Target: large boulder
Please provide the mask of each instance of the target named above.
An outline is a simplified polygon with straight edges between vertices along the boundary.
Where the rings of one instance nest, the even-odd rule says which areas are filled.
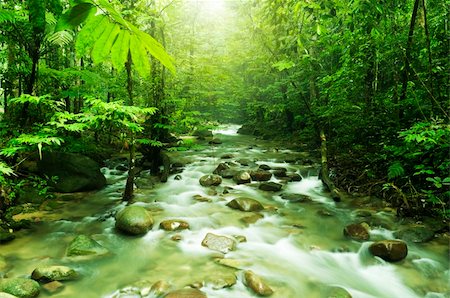
[[[66,254],[68,257],[75,256],[87,256],[94,255],[98,256],[106,254],[110,252],[104,247],[100,244],[91,238],[87,236],[83,235],[79,235],[71,241],[67,249]]]
[[[79,154],[59,152],[44,152],[41,160],[37,162],[38,172],[45,177],[58,177],[55,183],[53,180],[49,180],[50,183],[57,191],[65,193],[100,189],[106,185],[106,179],[100,171],[100,167],[95,161],[88,157]]]
[[[73,280],[78,278],[78,273],[73,269],[69,267],[65,266],[47,266],[43,267],[38,267],[31,273],[31,278],[37,281],[43,281],[45,282],[52,281]]]
[[[250,172],[251,179],[255,181],[267,181],[271,179],[272,175],[272,173],[271,172],[259,169]]]
[[[116,220],[115,227],[121,231],[133,235],[139,235],[147,233],[151,229],[153,225],[153,220],[149,212],[144,208],[140,206],[127,206],[116,214]]]
[[[216,235],[212,233],[208,233],[202,241],[201,245],[210,249],[224,253],[226,253],[232,250],[234,250],[236,242],[234,239],[224,236]]]
[[[251,178],[250,174],[246,171],[240,171],[234,174],[233,179],[237,184],[243,184],[251,182]]]
[[[213,172],[213,174],[220,175],[221,175],[222,171],[230,169],[230,166],[228,164],[224,163],[220,163]]]
[[[388,262],[396,262],[402,260],[407,256],[408,250],[406,243],[400,240],[384,240],[373,243],[369,246],[369,250],[372,255],[377,256]]]
[[[264,209],[263,205],[259,202],[256,200],[250,198],[240,197],[232,200],[228,203],[226,205],[232,209],[236,209],[247,212],[260,211]]]
[[[201,291],[197,289],[193,289],[189,288],[190,289],[181,289],[169,292],[164,298],[207,298],[207,295]]]
[[[365,241],[369,240],[370,237],[369,232],[369,227],[367,223],[354,223],[356,224],[351,224],[346,226],[343,231],[344,235],[354,240],[361,241]]]
[[[249,270],[244,272],[244,276],[246,285],[256,293],[257,295],[262,296],[269,296],[273,294],[273,290],[264,282],[262,278],[257,275],[253,272]]]
[[[205,175],[200,178],[199,182],[202,186],[206,187],[213,186],[217,186],[221,184],[222,183],[222,179],[219,175],[215,175],[215,174],[213,175]]]
[[[30,279],[22,278],[5,278],[0,280],[0,292],[4,292],[21,298],[30,298],[37,297],[40,292],[40,288],[39,284],[35,281]]]
[[[259,185],[259,189],[261,190],[268,191],[274,191],[272,192],[280,191],[282,189],[282,185],[278,183],[274,182],[263,182]]]

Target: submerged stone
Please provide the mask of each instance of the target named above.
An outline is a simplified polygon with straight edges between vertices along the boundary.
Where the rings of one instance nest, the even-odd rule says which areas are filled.
[[[206,187],[213,186],[217,186],[221,184],[222,182],[222,178],[218,175],[205,175],[200,178],[199,182],[202,186]]]
[[[266,284],[264,280],[253,272],[249,270],[244,272],[244,276],[246,285],[251,289],[258,295],[263,296],[269,296],[273,294],[273,290]]]
[[[236,209],[247,212],[260,211],[264,209],[264,208],[261,204],[261,203],[256,200],[249,198],[239,197],[241,198],[236,198],[231,201],[225,205],[233,209]]]
[[[269,191],[275,191],[273,192],[280,191],[282,187],[282,185],[281,184],[274,182],[264,182],[260,184],[259,187],[260,190]]]
[[[405,228],[394,233],[394,236],[400,239],[407,241],[407,242],[422,243],[430,241],[434,238],[434,232],[429,228],[425,226],[413,226],[411,227]]]
[[[357,223],[355,224],[351,224],[346,226],[343,231],[344,235],[354,240],[361,241],[365,241],[369,240],[370,237],[369,232],[369,227],[367,223]]]
[[[201,291],[197,289],[194,289],[191,288],[187,289],[182,289],[173,291],[168,293],[164,298],[207,298],[207,295]]]
[[[100,244],[94,240],[87,236],[83,235],[79,235],[71,241],[67,250],[66,255],[69,256],[76,256],[99,255],[103,255],[108,253],[109,251]]]
[[[0,292],[4,292],[21,298],[30,298],[37,297],[40,292],[40,288],[39,284],[35,281],[30,279],[22,278],[5,278],[0,280]]]
[[[216,235],[212,233],[208,233],[203,240],[201,244],[201,245],[210,249],[224,253],[228,253],[230,251],[235,249],[235,246],[236,242],[234,239],[224,236]]]
[[[37,281],[51,281],[72,280],[78,278],[78,273],[73,269],[69,267],[65,266],[48,266],[46,267],[39,267],[34,270],[31,275],[31,278]]]
[[[42,286],[45,291],[52,295],[57,293],[63,290],[65,286],[65,285],[58,281],[52,281]]]
[[[115,227],[123,232],[133,235],[141,235],[146,233],[152,228],[153,224],[153,220],[149,212],[144,208],[140,206],[128,206],[123,209],[117,213]]]
[[[312,200],[310,197],[302,194],[288,193],[284,193],[279,196],[284,200],[287,200],[291,202],[311,202]]]

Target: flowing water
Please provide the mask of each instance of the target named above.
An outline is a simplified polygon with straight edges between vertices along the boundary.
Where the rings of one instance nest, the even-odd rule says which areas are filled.
[[[315,167],[291,162],[310,158],[307,153],[274,148],[272,143],[236,134],[237,126],[228,126],[214,132],[224,143],[213,147],[208,145],[201,150],[171,153],[173,159],[187,163],[178,181],[172,174],[166,184],[158,184],[152,189],[140,189],[136,191],[136,203],[150,210],[155,222],[152,230],[142,237],[130,237],[117,232],[114,227],[114,218],[110,215],[124,206],[120,199],[127,173],[111,169],[103,169],[110,185],[98,192],[87,194],[81,199],[66,202],[53,212],[54,221],[43,221],[34,225],[32,230],[22,231],[17,239],[0,247],[0,252],[12,266],[6,274],[10,277],[29,276],[35,267],[42,265],[69,265],[83,276],[79,280],[66,282],[64,290],[53,297],[140,297],[132,294],[119,294],[119,290],[142,280],[153,282],[163,280],[178,288],[198,283],[204,284],[201,290],[211,297],[237,298],[256,297],[243,283],[243,270],[251,270],[263,278],[274,291],[273,298],[326,297],[325,290],[329,285],[344,288],[354,297],[366,298],[373,297],[382,298],[449,297],[448,243],[436,241],[418,245],[408,243],[409,253],[406,260],[392,264],[373,257],[368,251],[369,242],[362,243],[346,239],[342,232],[345,225],[355,221],[355,213],[344,203],[334,203],[324,192]],[[213,189],[200,186],[199,177],[212,173],[224,154],[233,154],[232,160],[247,159],[251,164],[239,168],[246,169],[255,168],[259,164],[266,164],[272,167],[283,167],[302,176],[302,181],[285,183],[282,191],[274,193],[259,190],[257,182],[238,186],[230,179],[225,179],[220,186]],[[78,234],[89,235],[111,251],[109,256],[83,260],[74,260],[64,256],[68,243]],[[254,198],[267,207],[261,213],[264,217],[253,224],[247,224],[239,219],[250,214],[228,208],[225,203],[239,196]],[[228,236],[245,236],[246,242],[238,243],[236,249],[224,255],[202,246],[201,242],[207,233]],[[371,230],[371,240],[393,239],[393,230],[398,228],[394,214],[388,210],[373,212],[372,217],[383,224]],[[159,229],[159,222],[167,219],[179,219],[187,221],[191,227],[187,230],[170,232]],[[231,274],[237,276],[237,282],[233,287],[217,289],[212,281]],[[280,193],[294,193],[308,195],[313,202],[295,203],[281,199]],[[216,263],[217,258],[238,260],[240,271]],[[212,202],[200,202],[193,199],[194,194],[209,198]],[[179,235],[179,242],[172,239],[173,235]],[[49,297],[44,291],[40,297]]]

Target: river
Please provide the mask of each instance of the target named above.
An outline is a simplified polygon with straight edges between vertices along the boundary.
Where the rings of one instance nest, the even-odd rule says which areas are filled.
[[[123,208],[121,193],[127,173],[105,167],[103,171],[108,180],[108,187],[97,192],[86,194],[83,198],[65,202],[47,214],[47,219],[35,224],[32,229],[19,232],[16,240],[0,246],[0,252],[12,265],[5,274],[9,277],[29,276],[35,267],[46,265],[65,265],[73,268],[82,275],[79,280],[64,282],[66,288],[52,297],[141,297],[126,288],[139,281],[147,280],[151,283],[162,280],[171,284],[174,289],[201,284],[201,290],[211,298],[236,298],[257,297],[243,282],[243,270],[251,270],[263,278],[272,289],[274,298],[327,297],[326,290],[332,286],[344,287],[354,298],[428,298],[449,297],[449,277],[448,242],[435,240],[422,244],[408,243],[408,256],[404,261],[389,263],[374,257],[368,251],[369,242],[357,242],[344,237],[343,228],[348,224],[359,220],[358,212],[345,202],[337,203],[328,198],[317,175],[317,164],[302,161],[311,159],[310,154],[276,147],[273,143],[236,134],[237,126],[225,126],[213,132],[221,141],[221,145],[207,145],[201,150],[170,153],[172,159],[185,164],[178,181],[173,173],[165,184],[156,184],[154,188],[136,190],[135,204],[148,208],[154,219],[153,228],[142,237],[126,236],[116,231],[114,216],[107,216]],[[198,183],[201,176],[212,173],[221,161],[240,161],[244,164],[236,167],[245,170],[264,164],[274,168],[279,166],[302,176],[302,181],[284,183],[281,192],[266,192],[258,189],[259,182],[238,185],[231,179],[224,179],[221,185],[214,188],[204,188]],[[65,257],[65,251],[70,241],[79,233],[90,236],[112,252],[107,256],[82,260]],[[393,211],[388,208],[378,210],[369,210],[372,221],[382,223],[371,228],[371,240],[394,239],[393,232],[401,226]],[[245,223],[240,219],[250,214],[227,207],[226,203],[239,196],[254,198],[264,206],[263,217],[254,223]],[[224,255],[200,245],[207,232],[227,236],[244,236],[246,241],[237,244],[236,249]],[[167,219],[179,219],[189,223],[189,230],[169,232],[159,228],[159,222]],[[302,194],[311,198],[311,202],[291,202],[280,198],[282,193]],[[228,288],[219,288],[214,280],[236,275],[237,283]],[[238,269],[227,267],[216,262],[223,258],[236,261]],[[193,199],[196,194],[211,200],[204,202]],[[43,290],[40,297],[50,297]],[[278,178],[272,177],[271,181],[280,182]],[[151,293],[142,297],[156,297]],[[230,159],[221,159],[226,154]]]

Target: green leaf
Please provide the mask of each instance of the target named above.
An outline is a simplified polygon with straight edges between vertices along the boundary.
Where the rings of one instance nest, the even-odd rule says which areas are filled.
[[[2,162],[0,162],[0,176],[6,175],[4,176],[10,176],[15,175],[14,171],[9,166]]]
[[[111,49],[111,61],[113,65],[117,70],[119,73],[124,67],[124,65],[127,60],[128,53],[129,49],[130,39],[130,35],[128,31],[122,30],[119,34]]]
[[[110,21],[103,15],[99,15],[89,18],[85,25],[81,29],[77,37],[75,46],[78,57],[81,57],[87,54],[92,47],[96,40],[94,36],[97,30],[102,30],[105,28],[105,24]],[[101,33],[96,33],[101,34]]]
[[[104,60],[109,54],[111,46],[117,34],[120,30],[118,25],[108,22],[105,29],[94,43],[91,55],[93,62],[97,64],[103,62]],[[108,41],[110,37],[114,39],[111,42],[108,47]]]
[[[401,163],[397,161],[398,162],[394,162],[388,169],[388,179],[391,180],[395,178],[403,176],[405,172],[403,167],[402,167]]]
[[[61,16],[56,26],[56,31],[59,31],[69,29],[74,29],[82,23],[91,15],[95,13],[97,9],[92,3],[82,2],[68,10],[68,11]]]
[[[161,62],[167,69],[173,73],[176,73],[175,68],[173,64],[173,59],[167,53],[164,49],[163,46],[147,33],[140,31],[138,33],[140,41],[144,44],[145,47],[151,55]]]
[[[132,60],[136,70],[143,78],[147,78],[150,74],[150,67],[149,58],[145,49],[142,43],[140,43],[136,35],[132,35],[130,41],[130,50],[132,58]]]

